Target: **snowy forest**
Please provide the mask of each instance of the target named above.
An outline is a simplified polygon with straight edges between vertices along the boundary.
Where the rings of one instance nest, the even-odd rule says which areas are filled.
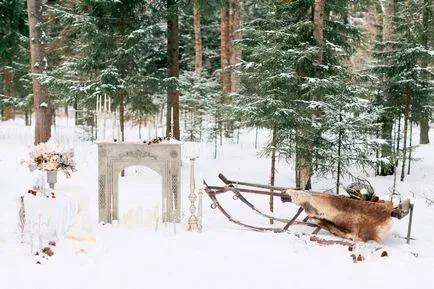
[[[429,144],[429,124],[433,117],[434,99],[434,32],[433,1],[425,0],[192,0],[0,0],[0,63],[2,78],[0,82],[0,105],[2,122],[22,115],[29,126],[34,116],[35,125],[35,144],[49,140],[56,110],[74,107],[76,125],[97,126],[98,120],[96,111],[107,98],[110,102],[108,110],[114,112],[119,121],[120,141],[128,141],[123,134],[126,121],[141,126],[165,126],[165,134],[182,141],[209,142],[217,146],[227,137],[236,143],[239,129],[269,129],[270,135],[265,153],[272,158],[272,171],[276,159],[292,159],[296,164],[296,187],[310,189],[310,177],[332,173],[336,180],[336,189],[339,194],[340,178],[351,173],[353,167],[373,169],[377,175],[397,174],[402,182],[412,168],[412,128],[419,128],[419,144]]]

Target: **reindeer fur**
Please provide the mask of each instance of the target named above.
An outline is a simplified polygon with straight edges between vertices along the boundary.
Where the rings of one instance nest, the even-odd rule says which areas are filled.
[[[371,240],[381,243],[392,226],[391,214],[393,207],[392,202],[372,202],[353,199],[343,196],[333,195],[322,193],[309,192],[300,190],[287,190],[284,192],[291,197],[292,202],[302,207],[310,218],[315,221],[322,228],[337,236],[351,239],[354,241],[361,241],[365,242]]]

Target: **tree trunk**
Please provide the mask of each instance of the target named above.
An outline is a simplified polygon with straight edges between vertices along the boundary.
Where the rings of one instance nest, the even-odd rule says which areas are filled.
[[[310,186],[311,181],[312,169],[312,161],[309,155],[302,155],[304,156],[299,156],[298,160],[298,172],[296,172],[296,177],[298,177],[298,181],[296,179],[297,187],[303,190],[307,190],[311,189],[311,184]]]
[[[193,26],[194,30],[195,58],[195,72],[197,77],[199,77],[202,69],[202,38],[201,34],[200,13],[198,1],[200,0],[193,0]]]
[[[276,155],[277,137],[277,126],[274,126],[273,129],[272,133],[271,152],[271,164],[270,185],[274,187],[275,181],[276,159]],[[269,203],[269,208],[270,212],[274,212],[274,198],[271,194],[270,196]],[[273,220],[271,218],[270,220],[270,224],[273,224]],[[270,192],[273,193],[273,189],[270,189]]]
[[[395,164],[394,171],[396,171],[396,169],[398,166],[399,159],[398,157],[400,149],[401,133],[401,118],[398,118],[397,122],[398,122],[396,135],[395,140],[396,138],[396,148],[393,152],[393,158],[395,158],[396,159]]]
[[[41,24],[43,20],[42,13],[43,9],[42,0],[27,0],[28,13],[30,46],[31,58],[31,69],[33,74],[44,74],[47,67],[47,61],[45,55],[45,49],[44,44],[46,40],[43,33]],[[42,142],[47,142],[51,136],[51,104],[46,86],[40,83],[36,76],[33,76],[32,83],[34,104],[35,120],[35,127],[34,144],[36,145]]]
[[[323,63],[324,35],[324,14],[325,0],[315,0],[314,13],[314,21],[313,36],[315,40],[317,45],[320,49],[320,50],[317,54],[315,59],[316,63],[316,65],[320,65]]]
[[[394,19],[393,21],[394,15],[395,5],[395,0],[385,0],[384,6],[383,17],[383,33],[382,37],[383,42],[387,42],[392,41],[395,39],[395,32]],[[386,48],[385,46],[386,51],[390,51],[391,50],[391,46],[386,44]]]
[[[410,93],[408,89],[407,89],[405,97],[404,111],[404,115],[403,142],[403,151],[401,175],[400,179],[402,183],[403,180],[404,182],[405,174],[406,157],[407,145],[408,124],[410,109],[410,101],[411,103],[410,96],[411,98]]]
[[[194,35],[195,57],[195,73],[197,78],[199,78],[201,74],[202,66],[203,68],[202,45],[201,25],[200,20],[200,11],[199,0],[193,0],[193,21]],[[202,97],[198,94],[196,97],[195,110],[189,113],[191,117],[190,130],[191,132],[190,137],[191,141],[194,141],[194,128],[199,126],[199,131],[201,131],[202,122],[201,118],[201,114],[198,109]]]
[[[125,141],[124,124],[125,120],[124,111],[125,93],[123,92],[120,93],[119,114],[119,121],[121,136],[121,142],[123,142]]]
[[[25,126],[30,126],[31,124],[31,113],[30,111],[26,109],[24,112],[25,120]]]
[[[52,119],[51,117],[52,125],[56,126],[56,115],[54,106],[52,106],[51,109],[51,113]]]
[[[422,17],[422,27],[424,27],[422,35],[421,43],[426,50],[429,50],[429,28],[428,30],[429,22],[429,18],[433,16],[430,8],[430,4],[432,4],[431,0],[424,0],[424,9]],[[420,144],[429,144],[429,122],[430,110],[423,110],[423,116],[420,121]],[[424,60],[421,64],[422,67],[426,68],[428,64],[428,60]]]
[[[313,172],[312,167],[312,159],[314,146],[313,143],[313,139],[306,130],[300,131],[299,129],[296,133],[300,134],[297,138],[297,142],[298,150],[302,149],[302,154],[300,151],[296,152],[296,185],[302,189],[311,189],[311,177]],[[319,50],[315,57],[314,64],[316,66],[322,65],[324,52],[324,16],[325,0],[315,0],[313,11],[313,36]],[[312,112],[310,117],[313,121],[316,117],[316,113]],[[304,148],[299,148],[301,143]],[[314,101],[313,97],[309,100]]]
[[[383,31],[382,38],[383,44],[394,40],[395,36],[394,29],[394,24],[393,20],[394,14],[394,0],[385,0],[383,15]],[[384,159],[384,157],[391,158],[393,142],[391,141],[392,137],[393,123],[393,117],[389,116],[390,112],[387,110],[381,118],[382,126],[382,138],[390,142],[382,146],[381,155]],[[395,170],[395,166],[394,162],[390,159],[389,163],[381,162],[381,176],[389,175],[393,174]],[[384,74],[384,93],[385,103],[389,103],[388,102],[390,98],[389,89],[389,81],[388,77]],[[386,44],[384,48],[386,52],[391,50],[390,45]],[[385,65],[389,65],[389,63],[385,63]]]
[[[296,162],[295,175],[296,187],[302,190],[307,190],[311,189],[311,185],[312,165],[311,153],[312,149],[311,144],[307,144],[308,140],[306,142],[307,133],[298,129],[296,132],[296,145],[295,152],[296,150],[295,164]]]
[[[375,164],[375,173],[374,175],[376,176],[381,174],[381,167],[379,162],[378,161],[380,157],[380,151],[378,147],[376,149],[376,160],[377,160]],[[379,128],[378,126],[375,133],[375,136],[378,140],[380,137],[380,133]]]
[[[4,82],[4,95],[8,98],[12,97],[12,85],[13,79],[10,67],[9,66],[5,66],[3,70]],[[3,121],[16,118],[15,117],[15,111],[13,107],[8,106],[4,108],[2,115],[2,119]]]
[[[338,160],[337,169],[336,188],[336,194],[339,194],[340,192],[340,186],[341,168],[341,152],[342,142],[343,132],[340,128],[338,135],[338,150],[337,154]],[[339,117],[340,124],[342,121],[342,112],[340,112]]]
[[[166,128],[166,135],[172,135],[175,139],[180,140],[179,106],[180,104],[178,88],[179,70],[179,28],[178,5],[177,0],[167,0],[167,9],[168,13],[167,24],[167,55],[168,59],[167,70],[167,77],[170,78],[167,90],[167,105]]]
[[[393,183],[392,187],[391,202],[393,197],[395,194],[396,196],[396,186],[397,170],[399,162],[399,158],[397,156],[399,152],[400,146],[400,133],[401,127],[400,116],[397,121],[398,122],[397,127],[397,132],[396,130],[392,140],[392,144],[396,144],[396,148],[392,153],[392,160],[394,164],[393,171]]]
[[[381,157],[387,157],[389,158],[389,162],[381,162],[380,175],[384,176],[391,175],[394,173],[395,168],[394,163],[391,158],[392,158],[392,148],[394,144],[393,143],[392,137],[393,127],[393,121],[394,120],[389,117],[385,116],[383,116],[380,121],[382,122],[381,137],[383,139],[387,141],[387,143],[382,145],[381,150]]]
[[[223,1],[221,5],[222,5],[220,12],[220,49],[221,71],[221,80],[224,93],[229,93],[231,88],[231,80],[230,72],[226,69],[230,64],[230,16],[229,1]]]
[[[230,27],[232,42],[235,42],[235,45],[231,45],[231,54],[230,65],[234,67],[240,63],[241,59],[241,49],[238,42],[241,40],[241,32],[237,31],[241,28],[241,15],[243,0],[232,0],[232,5],[231,9],[232,13],[230,15]],[[240,83],[239,78],[235,73],[231,73],[230,79],[231,83],[231,87],[230,92],[237,92],[240,87]]]
[[[139,120],[138,131],[139,140],[142,140],[141,132],[143,117],[142,112],[140,112]]]
[[[120,138],[121,142],[125,142],[125,103],[126,91],[122,89],[119,93],[119,118],[120,134],[121,134]],[[125,21],[124,14],[121,12],[122,13],[120,19],[120,36],[122,37],[125,33]],[[125,79],[125,72],[127,69],[127,64],[124,62],[120,64],[119,68],[120,72],[120,76]],[[121,174],[123,176],[125,175],[125,171],[123,170],[122,169]]]
[[[420,121],[420,144],[429,144],[429,119],[427,118],[422,118]]]
[[[78,106],[78,101],[76,96],[74,99],[73,107],[74,111],[75,123],[75,125],[79,125],[79,121]]]
[[[410,120],[409,127],[410,132],[409,133],[409,145],[408,162],[408,167],[407,174],[410,175],[411,168],[412,150],[412,137],[413,133],[412,132],[413,124],[412,120]]]

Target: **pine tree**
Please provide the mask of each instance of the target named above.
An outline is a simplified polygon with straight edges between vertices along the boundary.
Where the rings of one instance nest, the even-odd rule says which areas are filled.
[[[412,1],[398,3],[397,12],[397,41],[391,55],[391,61],[394,65],[392,83],[392,89],[400,96],[403,119],[403,141],[402,156],[401,181],[404,181],[406,160],[408,155],[407,148],[408,128],[411,115],[417,116],[432,113],[432,109],[429,109],[434,102],[434,86],[432,82],[434,75],[433,71],[424,64],[429,63],[434,63],[434,57],[429,48],[425,47],[425,43],[421,43],[425,29],[434,31],[432,27],[423,27],[424,18],[422,10],[430,8],[420,5],[424,3],[416,3]],[[423,32],[415,32],[419,27]]]
[[[195,17],[192,13],[191,3],[187,1],[187,5],[180,5],[180,76],[179,85],[181,101],[181,110],[184,128],[181,137],[184,140],[195,141],[206,139],[213,139],[220,134],[219,123],[225,108],[222,104],[222,89],[218,72],[220,63],[218,51],[220,45],[220,41],[215,35],[219,33],[219,14],[220,4],[217,2],[201,1],[197,1],[200,18],[201,49],[197,49],[197,26],[195,29]],[[200,69],[198,69],[198,57],[201,57],[201,62]],[[211,120],[212,125],[205,123]],[[197,52],[201,51],[201,56]]]
[[[0,81],[0,105],[2,120],[6,120],[14,117],[16,108],[28,112],[31,108],[32,102],[31,98],[26,97],[31,93],[31,82],[28,76],[29,66],[30,61],[28,56],[29,51],[28,27],[26,24],[27,18],[26,1],[22,0],[14,0],[10,1],[0,1],[0,66],[2,77],[2,81]]]
[[[339,195],[342,177],[349,176],[354,178],[353,172],[357,169],[363,169],[374,168],[378,160],[373,152],[384,142],[380,139],[376,139],[372,132],[377,130],[379,127],[377,120],[382,109],[374,105],[374,103],[367,98],[369,92],[357,84],[360,80],[356,82],[346,78],[345,74],[337,77],[333,77],[329,79],[336,86],[331,95],[325,95],[323,100],[317,103],[321,114],[319,122],[321,123],[321,137],[317,140],[320,144],[315,151],[315,162],[316,172],[326,176],[331,172],[335,176],[336,191]]]
[[[55,12],[64,29],[61,35],[69,38],[71,50],[65,52],[59,66],[52,69],[47,77],[47,82],[59,92],[68,103],[78,102],[79,106],[93,110],[97,97],[106,95],[111,97],[114,101],[112,109],[118,108],[126,113],[121,113],[122,120],[129,110],[136,114],[153,113],[163,104],[159,101],[166,88],[164,81],[167,69],[166,40],[166,25],[164,21],[165,1],[153,1],[149,3],[138,0],[118,2],[109,0],[92,2],[80,5],[70,6],[64,4],[51,6],[51,11]]]
[[[280,144],[277,146],[281,156],[294,157],[298,160],[296,167],[296,185],[310,188],[310,177],[315,170],[318,156],[315,152],[323,148],[324,142],[320,142],[323,126],[323,112],[319,104],[326,97],[339,96],[347,85],[344,81],[335,81],[344,75],[345,79],[350,79],[351,70],[345,66],[360,41],[360,34],[356,27],[348,23],[349,10],[347,1],[325,1],[323,28],[321,23],[314,24],[312,20],[314,8],[313,3],[302,0],[286,2],[265,1],[255,2],[245,6],[250,15],[242,32],[247,36],[242,40],[245,63],[243,63],[242,78],[244,89],[237,105],[249,125],[270,128],[277,126]],[[303,172],[303,183],[301,183],[300,172]],[[318,16],[323,12],[318,11]]]
[[[393,24],[394,41],[384,41],[378,45],[378,50],[373,53],[378,61],[372,69],[380,76],[384,76],[383,79],[386,80],[383,84],[387,89],[387,97],[383,103],[388,109],[388,119],[397,120],[398,124],[403,117],[403,133],[402,142],[403,148],[396,152],[397,156],[391,156],[401,161],[401,180],[404,180],[404,169],[406,162],[408,151],[407,145],[408,129],[410,119],[417,122],[421,121],[428,115],[432,115],[433,91],[433,87],[432,80],[434,75],[427,63],[433,63],[433,57],[426,41],[423,41],[425,34],[432,30],[425,20],[424,11],[427,7],[423,5],[422,1],[406,1],[397,3],[394,10],[395,14]],[[397,164],[390,159],[387,163],[394,166]],[[383,151],[382,157],[389,157],[388,153]],[[385,120],[383,115],[383,130],[384,132]],[[397,148],[401,145],[401,141],[397,141]],[[399,131],[399,136],[398,140],[401,139]],[[383,170],[383,174],[387,173]]]

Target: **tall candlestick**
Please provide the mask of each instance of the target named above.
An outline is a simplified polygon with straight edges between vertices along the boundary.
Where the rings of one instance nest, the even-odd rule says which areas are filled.
[[[190,212],[191,214],[188,220],[188,231],[197,231],[198,229],[198,220],[195,214],[197,209],[195,205],[195,204],[197,197],[195,193],[195,183],[194,168],[195,156],[192,154],[190,157],[190,193],[188,196],[188,198],[191,204],[190,205]]]
[[[104,94],[104,112],[107,112],[108,107],[107,106],[107,96],[108,95]]]

